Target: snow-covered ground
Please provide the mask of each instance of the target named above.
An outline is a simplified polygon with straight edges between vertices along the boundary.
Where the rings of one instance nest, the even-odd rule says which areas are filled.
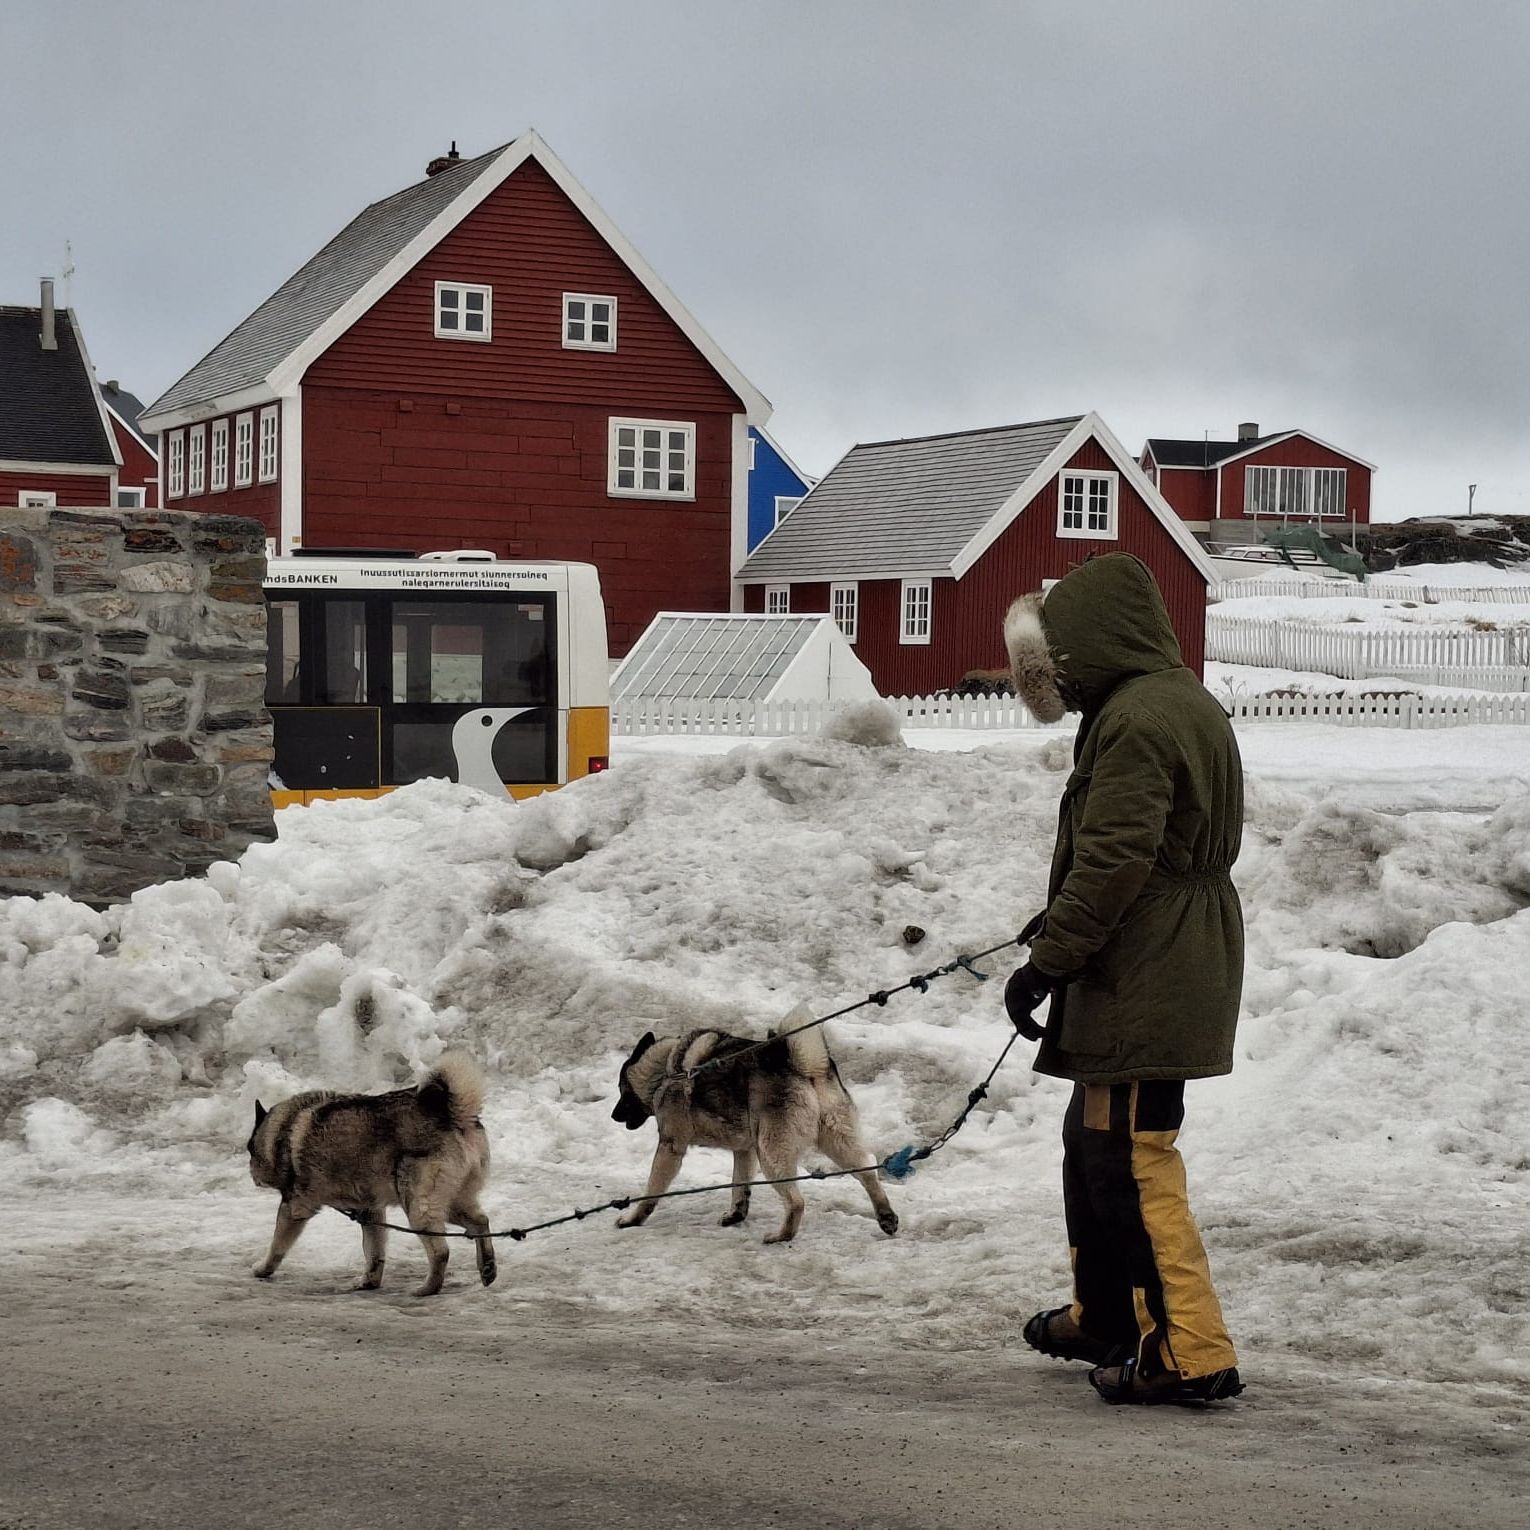
[[[1518,628],[1530,623],[1530,605],[1503,603],[1486,604],[1464,600],[1418,600],[1337,595],[1332,597],[1274,594],[1243,597],[1221,601],[1215,608],[1219,615],[1251,620],[1290,622],[1318,626],[1361,626],[1371,628],[1457,628],[1475,626],[1477,630]]]
[[[409,1080],[447,1045],[468,1045],[489,1065],[495,1225],[524,1225],[640,1186],[653,1142],[610,1121],[618,1063],[640,1033],[716,1025],[756,1035],[801,1002],[820,1013],[1011,935],[1039,905],[1070,740],[1064,734],[937,734],[877,745],[837,740],[618,740],[611,772],[520,806],[433,781],[379,799],[285,810],[277,843],[101,914],[60,898],[0,902],[0,1163],[10,1202],[10,1257],[34,1260],[41,1279],[75,1248],[123,1283],[213,1282],[226,1301],[330,1301],[361,1269],[356,1229],[325,1213],[269,1288],[245,1278],[268,1236],[276,1200],[248,1183],[243,1148],[256,1104],[306,1086],[378,1089]],[[1418,733],[1260,724],[1241,733],[1252,784],[1240,883],[1249,922],[1249,970],[1235,1073],[1192,1086],[1184,1145],[1195,1204],[1249,1379],[1342,1377],[1367,1396],[1452,1398],[1506,1438],[1530,1422],[1530,1054],[1523,997],[1530,960],[1530,738],[1508,726]],[[748,1331],[820,1324],[840,1341],[955,1352],[1013,1343],[1020,1320],[1067,1291],[1056,1138],[1067,1086],[1031,1074],[1018,1050],[965,1131],[909,1182],[889,1187],[904,1230],[884,1239],[854,1183],[809,1184],[803,1232],[790,1248],[762,1247],[776,1208],[765,1191],[746,1230],[718,1228],[723,1197],[670,1202],[642,1230],[618,1231],[608,1216],[503,1245],[500,1283],[480,1292],[459,1244],[453,1260],[454,1323],[546,1310]],[[946,1125],[1009,1036],[997,982],[958,974],[833,1023],[829,1038],[878,1151],[926,1139]],[[727,1155],[694,1152],[680,1183],[725,1180]],[[421,1255],[402,1237],[393,1249],[389,1288],[412,1284]]]

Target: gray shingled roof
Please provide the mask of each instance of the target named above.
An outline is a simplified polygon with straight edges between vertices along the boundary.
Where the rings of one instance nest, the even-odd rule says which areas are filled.
[[[41,309],[34,307],[0,306],[0,459],[110,468],[116,464],[89,370],[68,310],[55,310],[56,350],[44,351],[40,345]]]
[[[926,573],[948,568],[977,533],[1084,417],[1071,417],[962,433],[856,445],[747,559],[739,574],[742,579],[808,580]]]
[[[474,159],[465,160],[364,209],[356,218],[145,411],[150,415],[203,402],[262,383],[271,371],[372,279],[511,145],[504,145]]]
[[[613,701],[645,697],[765,700],[819,624],[830,619],[821,614],[798,616],[714,616],[681,613],[657,616],[613,674],[610,694]]]

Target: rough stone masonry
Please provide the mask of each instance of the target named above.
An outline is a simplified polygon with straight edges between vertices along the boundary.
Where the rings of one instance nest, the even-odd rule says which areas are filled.
[[[236,858],[251,841],[276,837],[267,779],[272,753],[270,718],[263,705],[265,669],[264,531],[253,519],[159,511],[0,508],[0,896],[57,892],[98,905],[125,898],[146,885],[200,873],[213,861]]]

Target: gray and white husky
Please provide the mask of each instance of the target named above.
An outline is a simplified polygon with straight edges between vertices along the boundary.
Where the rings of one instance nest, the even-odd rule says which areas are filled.
[[[478,1201],[489,1170],[489,1145],[479,1117],[485,1093],[485,1077],[475,1061],[461,1053],[445,1054],[418,1087],[373,1096],[310,1090],[266,1110],[257,1100],[255,1126],[247,1145],[254,1184],[280,1191],[281,1201],[269,1253],[252,1273],[269,1279],[315,1213],[327,1206],[381,1223],[390,1206],[400,1206],[425,1248],[430,1263],[427,1278],[414,1294],[428,1296],[441,1290],[448,1261],[447,1240],[440,1235],[449,1221],[474,1234],[481,1283],[491,1285],[497,1273],[488,1221]],[[382,1282],[387,1231],[367,1224],[361,1232],[367,1267],[358,1290],[376,1289]]]
[[[695,1030],[680,1038],[658,1039],[649,1031],[639,1042],[620,1071],[620,1096],[611,1118],[636,1131],[652,1116],[660,1134],[644,1196],[652,1197],[669,1188],[690,1146],[726,1148],[733,1152],[733,1181],[739,1185],[721,1225],[739,1225],[747,1218],[756,1159],[768,1180],[797,1175],[802,1155],[815,1148],[842,1169],[852,1170],[873,1204],[881,1231],[892,1236],[900,1223],[878,1178],[875,1161],[860,1138],[857,1110],[837,1071],[821,1029],[771,1040],[766,1047],[750,1052],[757,1043],[717,1030]],[[789,1242],[798,1231],[805,1203],[797,1185],[775,1185],[784,1203],[784,1221],[764,1242]],[[656,1202],[644,1198],[619,1218],[619,1227],[641,1225],[653,1211]],[[715,1063],[691,1079],[686,1076],[702,1062]],[[795,1014],[785,1024],[800,1023]]]

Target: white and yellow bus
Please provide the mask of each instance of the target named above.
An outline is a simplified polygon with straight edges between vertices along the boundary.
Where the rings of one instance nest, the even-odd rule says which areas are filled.
[[[443,777],[521,799],[607,767],[609,745],[609,691],[605,612],[596,569],[588,564],[500,562],[488,553],[316,553],[269,559],[265,583],[268,619],[266,702],[274,721],[273,799],[277,807],[335,797],[372,797],[426,777]]]

